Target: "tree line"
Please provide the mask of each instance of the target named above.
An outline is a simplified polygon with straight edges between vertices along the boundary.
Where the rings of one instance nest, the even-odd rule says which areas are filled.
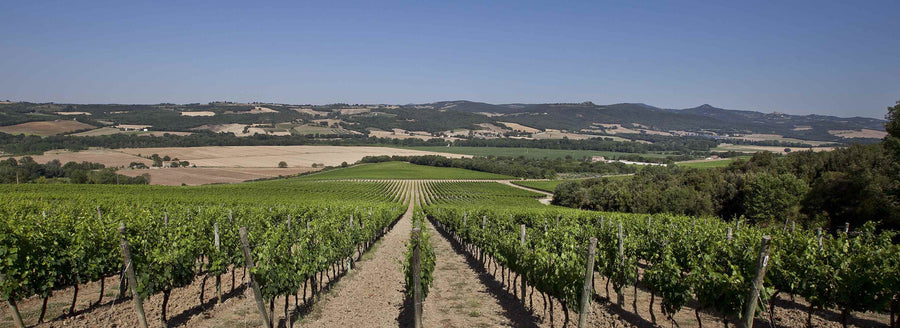
[[[558,173],[588,173],[598,175],[632,173],[636,171],[636,167],[620,163],[613,163],[593,162],[577,159],[568,158],[554,159],[532,159],[521,157],[493,157],[451,158],[435,155],[413,156],[367,156],[360,160],[359,163],[373,163],[393,161],[405,161],[413,164],[440,167],[448,167],[500,174],[524,178],[556,178]]]
[[[857,144],[827,152],[800,151],[781,156],[766,152],[757,153],[748,160],[737,160],[725,168],[705,169],[692,169],[676,167],[644,167],[630,179],[591,179],[560,184],[554,192],[554,204],[596,210],[641,213],[670,213],[694,215],[713,215],[728,219],[743,218],[765,225],[781,223],[785,220],[795,220],[803,225],[839,227],[849,222],[852,227],[858,227],[869,221],[880,221],[883,228],[900,229],[900,101],[896,106],[889,108],[886,130],[889,134],[881,143],[866,145]]]
[[[65,183],[88,184],[149,184],[150,178],[148,174],[132,177],[116,174],[116,168],[106,168],[103,164],[87,162],[78,163],[73,161],[63,164],[55,159],[44,164],[39,164],[30,157],[24,157],[19,160],[12,158],[0,161],[0,183]]]

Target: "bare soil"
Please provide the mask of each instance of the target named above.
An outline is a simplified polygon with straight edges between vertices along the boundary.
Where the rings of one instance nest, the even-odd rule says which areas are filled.
[[[146,155],[156,153],[161,156],[168,155],[184,160],[201,167],[276,167],[280,161],[286,161],[289,167],[310,167],[314,163],[332,166],[339,165],[343,162],[353,163],[367,156],[392,155],[440,155],[452,158],[467,157],[462,155],[382,147],[353,147],[331,146],[208,146],[205,147],[132,148],[122,149],[117,150],[125,153]]]
[[[37,323],[42,303],[41,297],[31,297],[19,303],[18,307],[27,327],[138,327],[138,319],[134,312],[132,297],[118,298],[118,276],[105,277],[105,289],[102,303],[96,304],[100,295],[100,281],[80,285],[74,315],[68,315],[68,311],[74,292],[73,287],[55,291],[49,301],[46,315],[43,323]],[[214,277],[199,275],[191,285],[173,290],[171,294],[167,309],[169,326],[180,326],[192,318],[212,309],[216,301]],[[231,270],[222,276],[223,299],[225,304],[245,301],[243,294],[247,288],[241,284],[246,282],[241,268],[237,268],[235,276],[235,286],[232,290],[231,277]],[[144,300],[143,304],[148,323],[152,327],[162,327],[161,318],[162,294],[158,293]],[[0,307],[0,327],[14,327],[10,308],[4,301]],[[202,304],[200,300],[201,290],[205,291]]]
[[[412,216],[415,203],[410,197],[409,206],[406,212],[391,231],[386,234],[369,259],[361,262],[353,275],[345,278],[336,285],[335,291],[326,296],[302,325],[308,327],[397,327],[402,319],[400,315],[404,299],[404,279],[401,267],[403,255],[406,249],[405,244],[409,239],[412,226]],[[414,182],[407,182],[407,196],[411,197],[419,192]]]
[[[424,326],[429,327],[521,327],[534,326],[536,319],[523,307],[519,301],[510,297],[484,272],[474,270],[463,253],[457,252],[448,240],[438,233],[430,222],[428,228],[432,235],[432,243],[435,249],[436,265],[433,275],[434,281],[423,307]]]

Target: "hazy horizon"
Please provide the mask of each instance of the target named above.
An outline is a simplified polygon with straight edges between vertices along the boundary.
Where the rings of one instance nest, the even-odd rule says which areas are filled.
[[[0,4],[0,100],[67,103],[203,103],[218,101],[317,104],[340,103],[397,104],[466,100],[496,104],[519,103],[593,102],[597,104],[643,103],[662,108],[690,108],[705,104],[728,109],[884,119],[885,110],[900,98],[900,65],[897,60],[900,2],[876,1],[857,3],[834,2],[710,3],[624,3],[519,1],[503,3],[459,2],[297,3],[248,3],[232,1],[175,3],[87,2],[14,2]]]

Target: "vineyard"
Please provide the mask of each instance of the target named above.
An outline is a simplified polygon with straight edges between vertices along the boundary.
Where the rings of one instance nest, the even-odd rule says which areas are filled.
[[[167,322],[166,304],[172,290],[189,285],[198,275],[215,276],[218,299],[222,299],[221,276],[230,267],[244,266],[239,228],[247,229],[246,239],[252,247],[250,272],[256,279],[271,313],[275,296],[296,295],[301,288],[322,289],[325,274],[335,275],[387,230],[402,214],[400,182],[366,183],[267,183],[253,184],[251,188],[209,187],[175,189],[92,186],[17,187],[3,193],[0,257],[0,271],[4,275],[0,287],[11,308],[15,308],[15,301],[34,295],[43,298],[43,309],[37,321],[43,320],[47,302],[54,290],[71,286],[76,287],[69,313],[74,312],[78,285],[123,272],[124,262],[119,250],[120,242],[129,244],[135,279],[134,290],[142,299],[161,292],[163,298],[160,321]],[[119,298],[126,294],[123,283],[119,288]],[[231,270],[231,285],[234,289],[234,270]],[[97,304],[102,303],[102,286]]]
[[[900,295],[900,247],[891,243],[894,232],[877,233],[871,224],[858,231],[838,231],[833,234],[820,231],[797,230],[792,226],[765,229],[713,219],[663,215],[641,215],[594,212],[544,207],[523,201],[512,192],[499,196],[490,196],[495,186],[489,183],[450,184],[437,182],[426,188],[433,191],[425,208],[427,215],[461,242],[486,269],[500,272],[500,279],[525,302],[526,286],[531,288],[530,300],[536,290],[544,300],[552,298],[559,302],[566,317],[580,302],[587,255],[587,245],[590,238],[597,238],[598,249],[591,279],[605,281],[604,296],[596,294],[589,297],[611,300],[610,285],[619,308],[630,307],[638,313],[638,288],[650,293],[649,318],[654,324],[662,324],[655,316],[653,307],[657,305],[667,319],[678,325],[672,316],[691,304],[698,326],[702,325],[701,312],[712,314],[726,325],[741,319],[747,292],[756,273],[760,243],[764,235],[771,237],[771,252],[764,287],[759,294],[762,304],[760,317],[768,319],[774,327],[776,303],[768,301],[780,293],[801,297],[809,302],[805,325],[818,326],[812,319],[815,312],[839,311],[841,323],[847,324],[852,312],[890,312],[892,326]],[[631,304],[625,304],[625,294],[634,294]]]
[[[141,326],[145,320],[149,326],[384,326],[411,325],[413,311],[428,326],[669,326],[691,327],[739,325],[749,318],[760,327],[826,326],[895,327],[900,293],[900,247],[892,242],[895,232],[877,230],[870,224],[855,231],[800,230],[790,223],[766,228],[714,218],[593,212],[543,205],[536,201],[542,194],[490,181],[470,181],[488,177],[460,170],[377,163],[297,178],[228,185],[189,187],[66,185],[0,185],[0,295],[5,301],[0,326]]]

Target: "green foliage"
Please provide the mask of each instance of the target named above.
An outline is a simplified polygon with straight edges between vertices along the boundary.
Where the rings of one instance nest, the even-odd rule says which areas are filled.
[[[763,235],[772,236],[769,270],[761,294],[764,301],[774,291],[801,295],[819,309],[836,307],[846,311],[884,311],[898,295],[898,246],[890,242],[897,235],[893,232],[877,232],[871,222],[852,234],[824,234],[821,249],[814,231],[781,227],[764,227],[738,223],[726,223],[717,219],[680,216],[668,214],[649,215],[597,212],[542,206],[529,206],[503,201],[502,194],[469,198],[464,195],[472,187],[451,192],[449,187],[427,188],[429,204],[425,209],[427,215],[446,226],[464,241],[484,250],[502,265],[517,273],[525,275],[529,283],[539,290],[570,304],[578,299],[584,264],[584,247],[591,236],[599,239],[595,271],[608,278],[617,293],[638,282],[662,299],[662,311],[670,317],[693,299],[703,309],[711,310],[730,319],[739,317],[757,265],[760,241]],[[526,226],[527,242],[524,248],[519,245],[518,232],[521,224]],[[622,256],[618,251],[620,224],[622,228]],[[733,239],[725,239],[727,227],[733,229]],[[486,218],[484,227],[480,217]],[[643,273],[637,268],[644,265]]]
[[[495,157],[522,157],[530,159],[564,159],[568,158],[573,159],[589,159],[593,156],[603,156],[609,159],[625,159],[625,157],[638,156],[641,161],[650,161],[659,160],[664,158],[668,155],[661,153],[652,153],[644,152],[636,153],[578,149],[558,149],[488,146],[475,147],[473,146],[461,146],[455,145],[452,147],[442,146],[431,146],[405,147],[409,149],[486,157],[492,156]],[[457,141],[456,144],[466,144],[475,142]],[[499,145],[498,141],[493,142]]]
[[[0,272],[0,296],[20,299],[35,294],[46,295],[52,290],[96,280],[121,270],[122,264],[117,227],[124,222],[138,281],[137,290],[143,296],[188,285],[199,272],[198,261],[206,255],[210,274],[221,274],[231,265],[243,265],[237,231],[240,226],[249,227],[253,256],[258,265],[252,272],[261,284],[267,297],[294,292],[303,282],[302,278],[345,260],[361,243],[371,240],[385,227],[397,219],[402,211],[399,200],[400,183],[383,182],[303,182],[294,179],[231,185],[177,188],[150,186],[42,185],[0,185],[0,197],[4,205],[0,207]],[[218,250],[214,247],[214,226],[218,226],[221,244]],[[351,218],[356,218],[355,224],[349,225]],[[297,222],[288,223],[292,216]]]
[[[302,179],[330,180],[337,179],[509,179],[513,177],[496,174],[456,168],[436,167],[419,165],[402,162],[393,161],[372,164],[358,165],[348,168],[336,170],[306,176]]]
[[[436,262],[436,257],[433,244],[431,242],[431,235],[426,226],[425,216],[421,209],[417,208],[413,216],[413,226],[420,228],[419,239],[412,238],[412,232],[409,242],[406,243],[407,250],[404,254],[404,261],[402,267],[405,278],[407,297],[413,298],[414,291],[413,286],[414,282],[413,261],[414,249],[419,247],[420,261],[420,286],[423,300],[429,295],[430,288],[433,284],[433,274]]]
[[[628,180],[616,180],[605,178],[583,180],[579,183],[561,184],[554,192],[554,204],[577,208],[638,213],[668,213],[694,215],[713,215],[728,219],[735,219],[743,216],[762,222],[780,222],[785,219],[797,219],[802,225],[812,226],[826,220],[832,228],[849,222],[855,227],[872,220],[881,221],[883,229],[900,229],[900,168],[886,143],[871,145],[856,145],[827,152],[796,151],[784,156],[765,152],[755,154],[747,161],[738,159],[725,168],[697,169],[678,167],[645,167]]]
[[[550,180],[548,181],[512,181],[512,183],[518,185],[530,188],[544,191],[549,192],[554,192],[555,188],[562,183],[567,180]]]
[[[424,156],[380,156],[374,157],[368,156],[359,161],[363,163],[374,163],[390,161],[406,161],[414,164],[441,167],[452,167],[526,178],[547,178],[552,179],[556,178],[558,172],[575,173],[584,173],[592,175],[630,173],[637,171],[635,166],[617,162],[613,163],[595,162],[579,159],[530,159],[522,157],[496,157],[448,158],[437,155],[426,155]]]
[[[808,187],[804,181],[790,174],[771,175],[767,173],[747,174],[742,189],[745,215],[756,222],[774,223],[784,218],[795,218],[799,215],[800,200],[807,193]]]
[[[50,161],[45,164],[37,164],[32,157],[27,156],[17,160],[13,158],[9,158],[0,162],[0,183],[64,183],[87,184],[149,184],[149,175],[130,177],[116,174],[116,170],[112,168],[104,168],[104,164],[85,162],[80,163],[70,162],[63,165],[57,160]]]
[[[885,124],[885,129],[888,134],[894,138],[900,138],[900,101],[896,101],[898,102],[893,106],[888,108],[888,112],[885,117],[887,121]]]

